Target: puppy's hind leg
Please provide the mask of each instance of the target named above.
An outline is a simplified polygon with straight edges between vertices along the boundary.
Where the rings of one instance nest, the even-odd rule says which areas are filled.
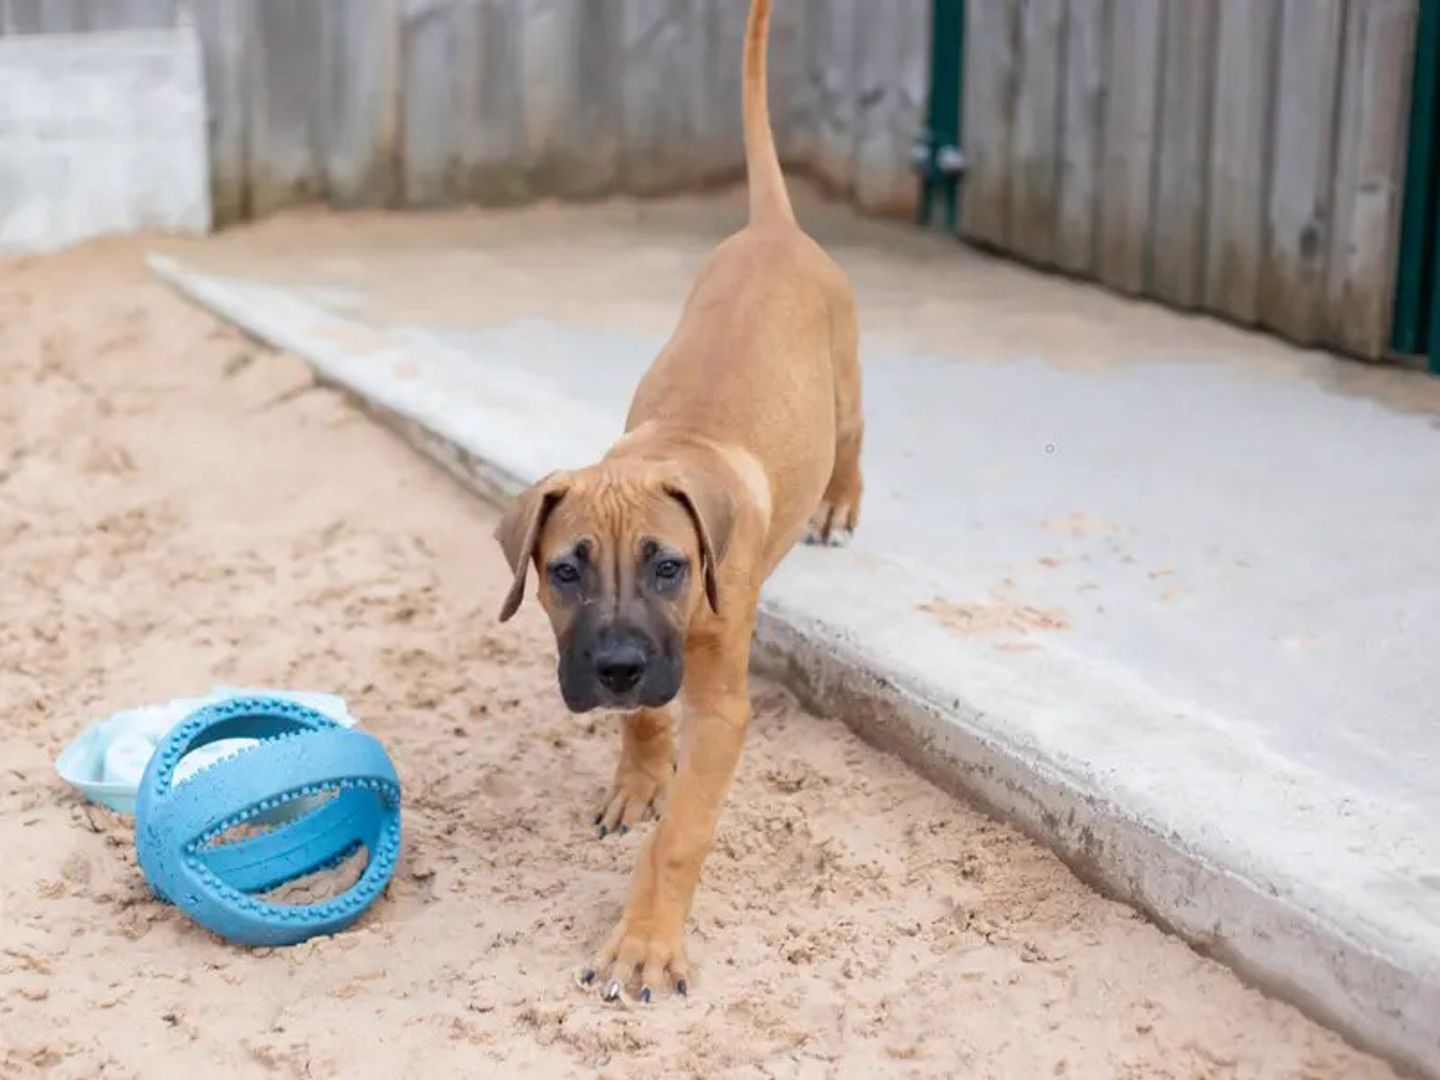
[[[812,516],[806,538],[808,543],[838,546],[848,542],[858,524],[863,485],[860,461],[864,430],[857,325],[853,302],[846,302],[836,314],[835,347],[833,355],[836,421],[836,449],[832,474],[821,502]]]

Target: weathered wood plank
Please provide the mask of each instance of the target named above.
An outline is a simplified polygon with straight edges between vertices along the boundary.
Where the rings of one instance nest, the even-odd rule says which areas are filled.
[[[1325,341],[1368,358],[1381,358],[1388,350],[1395,282],[1396,246],[1401,208],[1407,131],[1406,119],[1418,13],[1416,0],[1351,0],[1346,14],[1341,104],[1325,307]]]
[[[87,0],[5,0],[3,13],[6,30],[11,33],[62,32],[78,32],[89,28],[89,9]]]
[[[572,159],[570,173],[561,179],[560,193],[588,197],[613,190],[619,180],[621,162],[624,0],[589,0],[576,6],[576,96],[570,118],[571,131],[569,151]]]
[[[324,51],[320,60],[323,73],[320,132],[327,188],[334,202],[345,207],[386,205],[398,195],[400,39],[399,0],[325,0],[322,10]]]
[[[324,49],[320,5],[289,0],[251,0],[255,28],[253,61],[248,65],[249,127],[247,154],[251,213],[261,215],[282,207],[324,195],[324,167],[319,135],[321,94],[320,66],[316,61]]]
[[[782,160],[788,164],[802,163],[808,160],[807,141],[812,139],[815,98],[808,67],[809,48],[808,19],[810,10],[823,0],[791,0],[773,7],[769,63],[770,108],[777,145]]]
[[[818,54],[819,106],[817,143],[813,169],[817,178],[832,192],[848,194],[853,188],[855,160],[855,137],[858,113],[858,79],[861,44],[859,36],[859,6],[866,0],[833,0],[825,6],[818,24],[810,28],[820,47]]]
[[[1056,230],[1055,261],[1059,267],[1075,274],[1092,274],[1097,262],[1099,179],[1104,127],[1103,105],[1109,67],[1108,0],[1069,0],[1066,16],[1063,109],[1060,143],[1060,175]]]
[[[965,70],[963,104],[962,141],[968,167],[962,184],[961,233],[972,241],[1003,248],[1007,235],[1018,54],[1019,14],[1017,0],[986,0],[966,4]]]
[[[1198,304],[1202,294],[1206,215],[1208,202],[1211,94],[1215,79],[1215,0],[1190,0],[1169,6],[1164,35],[1158,173],[1151,238],[1149,293],[1186,310]]]
[[[1053,261],[1056,244],[1061,135],[1062,41],[1065,18],[1065,0],[1025,0],[1020,23],[1020,56],[1011,165],[1011,184],[1007,239],[1010,250],[1045,266]]]
[[[250,0],[197,0],[192,9],[202,44],[207,101],[212,207],[217,227],[244,219],[248,214],[248,168],[247,149],[249,118],[247,66],[251,60],[254,29]]]
[[[686,157],[692,108],[690,98],[696,91],[693,66],[687,47],[692,7],[688,0],[626,0],[623,33],[625,56],[622,84],[622,119],[623,169],[627,189],[640,195],[679,188],[689,167]]]
[[[718,0],[671,0],[673,17],[677,30],[676,53],[666,61],[676,63],[684,75],[684,96],[677,100],[683,109],[676,119],[673,145],[667,148],[671,175],[669,187],[693,185],[716,169],[714,134],[719,125],[723,109],[714,89],[717,78],[716,55],[718,44],[714,36],[719,30]]]
[[[854,199],[861,208],[881,213],[909,217],[915,214],[920,185],[911,165],[911,145],[924,124],[930,53],[930,3],[926,0],[893,0],[885,5],[865,4],[859,9],[861,50],[858,71],[857,123],[854,174]]]
[[[404,201],[409,205],[432,206],[456,200],[461,186],[461,154],[455,125],[460,86],[458,71],[463,65],[458,50],[462,40],[457,21],[463,5],[454,0],[406,0],[399,14],[400,145],[400,173]]]
[[[619,164],[619,113],[618,58],[623,10],[618,0],[594,0],[585,6],[547,0],[411,0],[402,24],[403,172],[406,201],[436,205],[465,195],[487,202],[511,202],[541,194],[594,194],[610,186]]]
[[[1209,194],[1204,289],[1205,307],[1247,324],[1258,319],[1260,269],[1263,259],[1269,161],[1273,151],[1272,84],[1279,43],[1280,0],[1218,0],[1215,69],[1220,74],[1213,83]]]
[[[216,217],[223,222],[322,196],[342,206],[449,201],[463,196],[506,201],[547,193],[588,196],[623,186],[643,194],[721,179],[741,171],[740,64],[746,4],[740,0],[217,0],[0,0],[0,32],[160,26],[191,10],[204,44]],[[909,163],[910,144],[923,119],[929,60],[929,0],[784,0],[775,12],[771,52],[772,120],[785,161],[802,164],[868,209],[897,215],[912,211],[917,188]],[[989,92],[967,93],[971,236],[1004,247],[1012,191],[1026,221],[1054,223],[1056,200],[1071,198],[1059,181],[1059,145],[1040,132],[1063,128],[1066,8],[1097,13],[1077,20],[1098,46],[1106,0],[979,0],[971,5],[971,73]],[[1052,60],[1032,63],[1025,78],[1020,143],[1014,144],[1021,11],[1031,54]],[[1022,168],[1010,159],[1013,145],[1026,163],[1048,152],[1050,166]],[[1037,240],[1022,227],[1014,246],[1035,258]]]
[[[580,5],[568,0],[522,0],[521,65],[521,95],[526,151],[525,165],[530,177],[529,183],[533,192],[555,192],[564,190],[575,178],[574,149],[580,138],[574,126],[584,91],[577,79],[579,14]]]
[[[697,43],[704,57],[698,76],[703,85],[702,93],[691,103],[695,109],[692,136],[692,177],[695,182],[705,184],[737,176],[743,165],[743,137],[741,103],[743,42],[747,13],[746,5],[733,3],[728,0],[701,0],[695,17],[700,38]]]
[[[1316,342],[1321,336],[1329,235],[1344,5],[1343,0],[1284,0],[1281,19],[1280,54],[1275,96],[1275,147],[1267,207],[1267,246],[1261,269],[1260,317],[1263,324],[1303,343]]]
[[[1100,204],[1099,278],[1123,292],[1138,293],[1144,287],[1153,201],[1158,137],[1160,64],[1164,14],[1172,5],[1160,5],[1151,0],[1113,0],[1110,28],[1110,83],[1106,99]]]
[[[460,64],[455,117],[461,174],[460,194],[485,203],[521,202],[529,193],[525,154],[521,44],[524,20],[520,0],[483,0],[462,5],[458,12],[456,51],[466,60]]]
[[[87,29],[100,30],[153,29],[174,26],[178,0],[88,0],[86,16]]]
[[[784,135],[778,146],[783,160],[810,170],[818,152],[820,113],[820,74],[823,39],[814,30],[827,16],[828,0],[795,0],[789,5],[778,5],[772,17],[772,27],[782,34],[772,44],[788,41],[776,55],[789,66],[791,83],[783,97],[772,97],[772,109],[784,116],[781,125]]]

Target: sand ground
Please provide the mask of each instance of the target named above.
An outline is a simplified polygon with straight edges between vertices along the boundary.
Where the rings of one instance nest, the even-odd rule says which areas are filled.
[[[493,514],[311,377],[299,361],[261,349],[172,296],[141,269],[142,241],[106,241],[52,258],[0,261],[0,1005],[0,1076],[547,1076],[1380,1077],[1389,1070],[1079,882],[1045,850],[938,791],[766,681],[754,684],[755,724],[692,920],[693,997],[650,1006],[604,1004],[571,977],[617,916],[640,835],[598,841],[588,823],[612,770],[618,739],[613,719],[567,716],[554,689],[552,647],[534,606],[504,629],[494,623],[507,575],[490,538]],[[217,680],[335,690],[391,749],[405,785],[405,857],[389,890],[353,931],[284,951],[230,948],[150,898],[135,866],[128,821],[82,803],[54,777],[53,756],[83,724],[119,707],[201,691]]]

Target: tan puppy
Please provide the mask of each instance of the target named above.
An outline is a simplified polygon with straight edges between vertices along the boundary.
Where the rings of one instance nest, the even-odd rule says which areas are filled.
[[[862,435],[856,313],[844,273],[795,223],[769,124],[765,70],[770,1],[752,0],[744,51],[744,131],[749,190],[749,225],[720,245],[701,269],[677,328],[635,393],[624,435],[597,465],[541,479],[512,505],[496,532],[515,577],[500,617],[507,620],[521,604],[530,563],[540,576],[539,595],[557,636],[561,693],[570,709],[625,708],[621,754],[612,790],[596,821],[600,834],[626,832],[651,812],[661,820],[644,845],[623,917],[582,977],[587,984],[600,974],[605,997],[615,999],[638,975],[642,1002],[670,979],[682,995],[689,987],[681,933],[741,748],[749,716],[747,668],[761,584],[808,527],[821,541],[848,535],[856,524],[862,485],[859,463]],[[678,695],[683,705],[677,759],[669,703]]]

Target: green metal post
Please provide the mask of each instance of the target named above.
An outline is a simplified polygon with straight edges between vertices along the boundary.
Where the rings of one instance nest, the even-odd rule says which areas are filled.
[[[919,223],[924,226],[930,222],[936,193],[943,195],[946,227],[953,232],[955,226],[960,162],[965,0],[932,0],[931,68],[926,130],[916,140],[914,162],[921,179]]]
[[[965,50],[966,0],[953,0],[953,11],[948,14],[945,25],[954,42],[954,71],[950,81],[945,85],[945,93],[953,108],[953,144],[958,154],[963,153],[963,109]],[[954,233],[958,225],[958,196],[960,175],[954,174],[946,189],[946,227],[949,232]],[[935,0],[939,4],[945,0]]]
[[[1430,353],[1432,369],[1440,370],[1440,333],[1434,333],[1433,316],[1440,293],[1440,276],[1437,272],[1436,222],[1440,219],[1440,185],[1437,180],[1437,124],[1440,120],[1440,0],[1420,0],[1410,114],[1403,210],[1393,323],[1392,345],[1397,352],[1408,354]]]
[[[1437,314],[1440,310],[1440,245],[1436,239],[1437,223],[1440,223],[1440,183],[1436,183],[1432,198],[1432,214],[1426,224],[1430,249],[1429,290],[1426,320],[1428,366],[1431,374],[1440,375],[1440,328],[1436,327]]]

